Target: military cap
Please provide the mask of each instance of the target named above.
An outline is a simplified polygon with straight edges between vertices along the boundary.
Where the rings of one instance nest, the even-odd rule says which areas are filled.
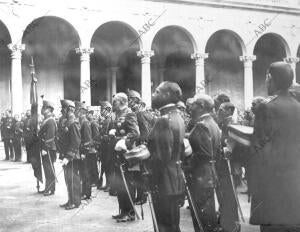
[[[99,103],[102,108],[110,108],[111,110],[112,106],[110,103],[111,102],[105,101],[100,101]]]
[[[139,98],[137,99],[141,100],[141,96],[140,93],[134,90],[128,90],[128,94],[127,92],[128,98]]]
[[[115,94],[113,98],[113,101],[119,99],[120,100],[124,100],[122,101],[128,102],[128,98],[126,94],[122,92],[118,92],[120,93]]]
[[[198,94],[194,96],[193,104],[196,104],[202,106],[206,111],[211,112],[213,110],[214,106],[214,101],[209,95],[203,94]]]
[[[165,90],[170,93],[173,99],[172,98],[172,102],[176,103],[181,100],[182,96],[182,91],[180,87],[177,83],[168,81],[165,81],[161,83],[158,88],[162,88],[160,89]]]
[[[43,107],[46,107],[54,109],[55,107],[54,108],[54,103],[47,100],[43,100]]]
[[[75,108],[78,109],[83,109],[87,111],[88,111],[88,108],[84,102],[75,101]]]
[[[293,81],[294,75],[291,65],[287,63],[283,62],[275,62],[271,64],[269,69],[268,71],[271,75],[274,82],[277,88],[282,90],[287,89],[291,86]]]
[[[74,107],[75,109],[75,105],[73,101],[65,99],[61,99],[63,100],[60,100],[62,108],[63,107]]]

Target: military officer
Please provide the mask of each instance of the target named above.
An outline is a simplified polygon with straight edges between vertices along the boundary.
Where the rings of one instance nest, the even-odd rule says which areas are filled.
[[[205,94],[195,96],[191,109],[191,117],[195,124],[189,135],[189,140],[193,151],[191,165],[192,163],[191,172],[191,182],[189,183],[196,206],[198,215],[205,231],[217,231],[217,216],[215,208],[214,189],[217,185],[218,177],[216,174],[215,163],[220,155],[221,133],[218,126],[211,115],[214,105],[212,98]],[[195,219],[194,212],[192,212],[195,231],[200,231]]]
[[[92,137],[91,124],[89,120],[87,119],[87,115],[88,109],[85,103],[75,101],[76,112],[76,116],[79,118],[80,128],[81,140],[80,149],[81,163],[80,172],[82,183],[82,200],[87,200],[91,198],[91,189],[92,167],[92,163],[93,161],[92,156],[95,155],[96,151],[93,147],[93,141]]]
[[[154,124],[154,117],[152,113],[148,110],[146,110],[146,108],[141,98],[141,94],[134,90],[129,90],[127,94],[129,102],[129,106],[136,115],[140,133],[140,137],[138,141],[137,140],[137,145],[144,144],[146,144],[148,140],[148,135]],[[136,190],[137,191],[136,195],[135,204],[140,205],[145,203],[146,201],[146,196],[144,192],[145,187],[143,183],[143,170],[144,168],[142,163],[140,163],[133,168],[133,172]]]
[[[89,154],[91,161],[91,181],[92,185],[96,185],[98,181],[99,175],[97,161],[97,157],[98,149],[96,149],[98,145],[99,147],[100,138],[99,125],[95,115],[94,114],[94,110],[90,109],[90,107],[88,107],[88,111],[87,118],[89,121],[91,125],[91,130],[93,147],[92,148],[93,151],[89,153]]]
[[[15,115],[14,120],[13,128],[14,132],[13,143],[15,155],[15,161],[21,161],[22,151],[22,145],[23,127],[23,123],[24,122],[20,121],[19,115]]]
[[[30,110],[27,110],[25,115],[25,119],[23,121],[23,135],[24,141],[27,157],[27,162],[30,162],[30,146],[29,148],[30,144],[30,130],[29,126],[30,116],[31,115]]]
[[[182,92],[178,84],[171,82],[162,82],[156,89],[152,96],[152,105],[154,109],[158,109],[161,115],[156,121],[152,130],[149,135],[148,147],[151,154],[152,175],[151,180],[154,202],[154,209],[156,213],[159,230],[161,232],[180,232],[179,223],[180,218],[179,205],[180,200],[184,191],[184,186],[183,179],[181,175],[181,169],[177,162],[179,161],[184,146],[183,141],[185,133],[184,122],[176,106],[177,102],[181,100]]]
[[[101,115],[99,119],[100,129],[99,128],[100,136],[100,144],[98,152],[99,152],[101,163],[101,170],[100,179],[98,183],[98,189],[102,189],[106,191],[110,192],[110,195],[115,195],[113,191],[110,189],[111,179],[112,181],[114,167],[113,160],[113,155],[112,155],[114,148],[114,142],[112,138],[111,140],[108,134],[109,130],[112,126],[112,124],[114,120],[114,115],[112,111],[112,105],[107,101],[100,101],[101,111]],[[105,174],[106,178],[106,185],[102,187],[103,181],[103,174]]]
[[[6,112],[6,116],[3,122],[3,130],[2,139],[4,143],[5,153],[5,160],[13,159],[14,158],[13,143],[13,133],[14,135],[13,126],[13,121],[14,121],[11,115],[11,110],[7,110]]]
[[[284,62],[275,62],[270,65],[266,75],[266,83],[269,97],[266,102],[260,104],[256,112],[254,124],[254,131],[252,143],[253,152],[251,161],[255,172],[251,173],[253,179],[250,223],[256,225],[261,225],[261,232],[273,232],[300,231],[300,185],[299,181],[300,171],[300,158],[299,154],[300,148],[300,104],[289,92],[289,88],[292,84],[294,76],[293,70],[291,66]]]
[[[54,105],[52,102],[44,100],[41,112],[44,117],[44,119],[40,127],[38,134],[38,136],[41,142],[40,151],[42,158],[42,162],[44,170],[46,182],[45,183],[45,187],[44,196],[54,195],[55,191],[55,185],[56,178],[55,173],[54,163],[56,160],[56,150],[55,137],[57,129],[56,121],[52,115],[54,110]]]
[[[63,151],[63,156],[62,156],[65,178],[68,194],[68,202],[60,206],[65,208],[66,210],[70,210],[76,208],[78,208],[81,203],[81,181],[79,171],[80,158],[79,149],[81,141],[80,126],[79,122],[75,116],[75,105],[73,101],[67,100],[61,100],[61,105],[66,108],[66,117],[67,119],[64,124],[64,132],[62,140],[62,146],[61,150]]]
[[[140,134],[136,116],[131,110],[128,106],[128,96],[124,93],[117,93],[113,99],[113,109],[115,113],[115,118],[112,127],[109,132],[109,135],[115,137],[115,142],[118,142],[122,139],[124,142],[125,140],[123,150],[128,150],[132,149],[134,142],[139,139]],[[132,220],[135,220],[135,214],[133,210],[133,207],[130,202],[128,193],[126,192],[124,180],[121,174],[120,165],[123,165],[125,178],[132,198],[133,198],[134,190],[132,183],[133,178],[132,173],[128,172],[127,168],[123,164],[125,163],[123,156],[124,151],[118,149],[114,151],[114,168],[115,176],[113,185],[117,192],[118,203],[119,203],[120,214],[112,216],[115,219],[117,219],[117,222],[124,222]]]

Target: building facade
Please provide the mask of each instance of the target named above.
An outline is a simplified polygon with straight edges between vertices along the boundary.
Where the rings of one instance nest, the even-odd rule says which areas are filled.
[[[300,48],[300,0],[167,0],[112,0],[99,2],[95,0],[59,1],[34,0],[12,1],[5,0],[0,2],[0,92],[1,98],[0,111],[11,108],[14,114],[22,112],[30,108],[30,63],[33,56],[38,84],[38,93],[59,105],[59,100],[65,98],[84,101],[88,104],[97,105],[99,100],[111,100],[112,95],[117,92],[132,89],[140,91],[145,102],[149,105],[151,101],[151,91],[163,80],[177,81],[182,88],[185,99],[199,92],[205,92],[212,95],[222,92],[227,93],[238,107],[242,109],[250,106],[253,96],[266,96],[266,91],[264,85],[265,75],[268,65],[272,62],[282,60],[291,64],[295,72],[295,82],[300,81],[300,68],[299,64]]]

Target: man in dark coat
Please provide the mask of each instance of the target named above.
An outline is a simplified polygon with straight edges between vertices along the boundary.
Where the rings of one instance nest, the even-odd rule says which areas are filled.
[[[184,192],[184,185],[181,173],[181,168],[178,162],[182,153],[184,136],[185,134],[184,121],[179,112],[176,105],[182,96],[182,92],[178,84],[171,82],[162,82],[156,89],[152,96],[152,106],[160,111],[161,115],[157,120],[152,130],[149,135],[148,147],[151,154],[152,170],[152,176],[151,180],[152,190],[154,192],[153,201],[159,229],[160,232],[179,232],[180,230],[179,224],[180,218],[179,204]]]
[[[129,90],[127,94],[129,102],[129,106],[136,115],[140,133],[140,137],[136,145],[145,144],[147,143],[150,130],[151,130],[154,124],[154,115],[148,110],[146,110],[146,108],[141,98],[141,96],[137,91],[133,90]],[[146,202],[146,198],[144,182],[143,178],[144,168],[144,164],[142,163],[137,163],[139,164],[133,166],[132,171],[134,176],[134,180],[136,191],[136,195],[135,204],[140,205],[144,204]]]
[[[114,166],[113,161],[113,155],[114,147],[115,143],[113,138],[112,140],[108,134],[114,120],[114,115],[112,112],[112,105],[107,101],[102,101],[100,102],[101,110],[101,115],[99,119],[100,146],[98,148],[99,155],[100,157],[99,158],[101,162],[101,169],[100,178],[97,185],[97,188],[106,191],[110,192],[110,195],[115,195],[113,190],[112,192],[111,187],[111,182],[113,175]],[[106,185],[102,187],[103,181],[103,174],[105,174],[106,180]]]
[[[29,126],[30,116],[31,115],[30,110],[27,110],[25,116],[24,120],[23,121],[23,135],[24,141],[26,152],[27,157],[26,161],[29,162],[30,162],[30,146],[29,148],[30,142],[30,130]]]
[[[11,111],[9,110],[7,110],[5,119],[3,121],[3,130],[2,139],[4,143],[5,153],[5,160],[13,159],[14,158],[13,143],[13,135],[14,133],[13,128],[13,124],[14,120],[11,115]]]
[[[78,120],[75,116],[74,111],[75,113],[75,105],[73,101],[67,100],[61,100],[61,106],[67,108],[67,116],[66,114],[67,119],[64,123],[64,133],[62,139],[61,138],[62,144],[61,151],[63,152],[63,156],[62,156],[65,178],[68,194],[68,202],[60,206],[65,208],[66,210],[70,210],[76,208],[78,208],[81,203],[81,181],[79,172],[80,158],[79,149],[81,141],[80,126]]]
[[[23,122],[20,120],[19,115],[15,115],[14,119],[13,130],[14,132],[13,143],[15,155],[15,161],[21,161],[22,153],[22,145],[23,127]]]
[[[40,152],[42,156],[42,162],[44,170],[45,176],[45,187],[44,196],[54,195],[55,189],[55,183],[56,179],[55,172],[54,163],[56,160],[56,150],[55,137],[57,129],[56,121],[52,116],[54,108],[54,104],[52,102],[44,100],[43,105],[41,112],[44,117],[44,119],[40,127],[38,134],[41,144],[40,148]]]
[[[216,186],[216,181],[218,177],[216,174],[216,170],[213,165],[219,158],[220,154],[221,134],[220,129],[211,115],[214,107],[213,99],[207,95],[196,95],[191,108],[191,112],[192,120],[196,123],[190,133],[189,139],[193,152],[191,164],[192,164],[191,171],[191,182],[189,183],[192,195],[194,199],[198,213],[199,218],[203,226],[204,232],[213,231],[217,228],[217,216],[215,208],[214,189]],[[195,231],[200,231],[199,227],[195,219],[194,212],[192,212],[193,220]]]
[[[91,125],[90,121],[87,118],[87,110],[88,112],[87,106],[83,103],[79,102],[75,102],[76,111],[76,115],[79,119],[80,127],[81,140],[80,149],[81,163],[80,172],[82,183],[82,200],[88,200],[91,198],[92,178],[92,169],[93,165],[92,162],[96,160],[91,157],[96,156],[96,151],[94,147],[93,148],[93,143]]]
[[[112,217],[118,221],[116,222],[124,222],[136,219],[135,218],[135,214],[128,195],[126,191],[124,182],[121,175],[120,164],[124,169],[124,173],[125,177],[129,190],[132,200],[134,197],[134,189],[132,184],[133,180],[132,173],[128,172],[126,165],[122,165],[126,163],[123,157],[124,150],[128,150],[132,149],[134,142],[138,140],[140,135],[139,129],[136,116],[131,110],[128,106],[128,99],[126,93],[117,93],[113,99],[113,109],[115,112],[116,116],[113,123],[113,127],[109,130],[109,135],[115,136],[116,141],[116,145],[124,141],[122,149],[115,147],[114,155],[115,173],[115,177],[113,183],[114,187],[117,191],[117,195],[119,206],[121,213],[118,215]]]
[[[266,80],[269,97],[266,102],[260,104],[255,116],[253,140],[252,143],[253,153],[252,164],[256,169],[252,174],[253,181],[250,224],[261,225],[261,231],[265,232],[290,231],[300,231],[300,184],[299,180],[300,172],[300,158],[299,154],[300,148],[300,103],[289,93],[288,88],[291,86],[293,78],[293,70],[289,64],[282,62],[276,62],[271,64],[267,74]]]

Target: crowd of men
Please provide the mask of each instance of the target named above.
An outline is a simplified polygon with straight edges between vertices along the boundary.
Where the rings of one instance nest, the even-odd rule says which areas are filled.
[[[58,157],[62,162],[68,194],[68,201],[60,206],[68,210],[78,208],[82,201],[91,199],[92,185],[117,197],[120,213],[111,217],[118,222],[128,222],[140,217],[134,205],[141,205],[149,200],[155,232],[179,232],[180,210],[187,196],[195,231],[223,231],[227,232],[240,231],[240,218],[242,218],[235,189],[241,183],[242,167],[246,170],[246,177],[248,185],[248,194],[252,198],[250,223],[261,225],[261,231],[287,231],[300,227],[300,186],[298,182],[300,167],[300,107],[299,100],[291,88],[294,73],[288,64],[281,62],[271,64],[267,74],[267,87],[270,98],[254,97],[250,111],[246,111],[243,118],[239,120],[240,124],[254,127],[254,132],[251,138],[252,146],[232,145],[228,133],[229,128],[234,122],[235,107],[226,94],[220,94],[214,98],[204,94],[197,94],[183,103],[181,90],[177,83],[163,81],[156,89],[152,96],[152,109],[147,108],[138,91],[130,90],[126,93],[117,93],[113,98],[112,104],[106,101],[100,101],[101,113],[97,116],[84,102],[61,100],[61,117],[57,119],[53,116],[54,104],[44,99],[41,112],[43,120],[36,129],[34,125],[35,121],[28,111],[22,121],[16,116],[14,120],[8,110],[1,120],[1,133],[5,148],[6,159],[12,159],[15,150],[15,161],[21,160],[21,142],[23,136],[28,158],[36,173],[35,160],[42,160],[46,180],[45,185],[44,196],[54,195],[56,179],[54,164]],[[107,178],[104,187],[103,175]]]

